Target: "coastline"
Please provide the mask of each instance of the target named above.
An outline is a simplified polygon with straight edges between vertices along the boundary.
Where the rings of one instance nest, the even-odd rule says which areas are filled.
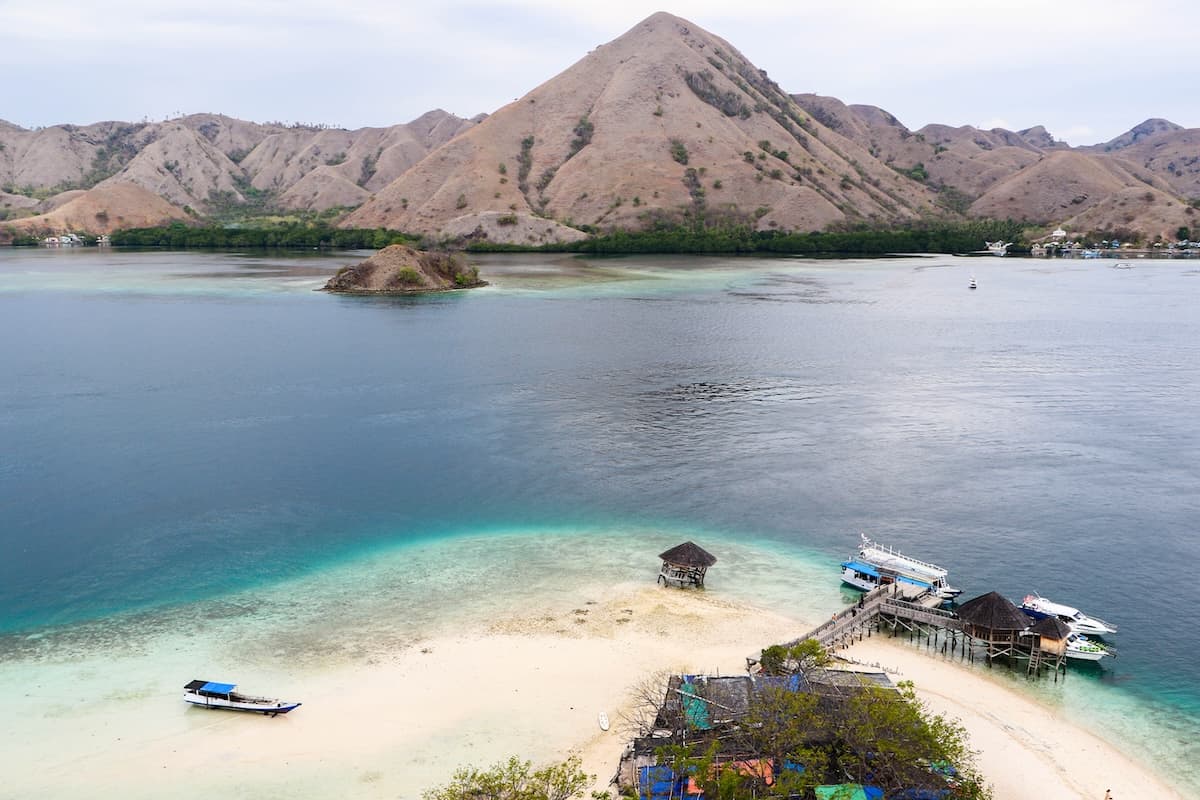
[[[35,798],[77,794],[98,798],[287,793],[291,797],[419,797],[423,790],[447,781],[458,766],[484,767],[513,755],[539,763],[579,753],[585,769],[604,789],[626,741],[622,716],[630,710],[630,688],[661,670],[732,673],[745,670],[745,658],[769,644],[792,638],[810,628],[808,623],[710,593],[625,583],[587,589],[583,595],[505,610],[415,639],[364,651],[363,658],[287,666],[242,688],[304,702],[294,714],[273,718],[184,707],[178,686],[191,677],[224,678],[178,673],[195,662],[186,633],[155,642],[153,665],[136,663],[146,655],[133,652],[107,664],[112,675],[86,657],[45,665],[13,712],[31,724],[0,735],[0,746],[13,757],[8,784],[12,797]],[[1111,787],[1116,798],[1183,798],[1159,777],[1045,705],[973,671],[876,636],[842,653],[898,671],[893,680],[911,679],[932,711],[962,720],[997,800],[1037,797],[1094,800]],[[61,696],[65,688],[128,674],[146,673],[152,665],[158,685],[122,689],[118,680],[95,701]],[[59,693],[53,709],[35,701],[39,690]],[[0,678],[14,686],[11,661],[0,666]],[[596,723],[601,710],[614,721],[607,734]]]

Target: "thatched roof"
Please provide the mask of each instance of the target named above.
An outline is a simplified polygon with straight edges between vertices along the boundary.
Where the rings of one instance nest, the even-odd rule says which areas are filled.
[[[1029,627],[1031,620],[1009,600],[997,592],[993,591],[963,603],[956,611],[960,619],[965,623],[981,628],[997,631],[1022,631]]]
[[[1064,640],[1070,635],[1071,631],[1070,627],[1064,622],[1056,617],[1045,617],[1034,623],[1030,628],[1031,632],[1036,633],[1048,639]]]
[[[686,542],[668,550],[659,555],[662,560],[672,564],[691,567],[709,567],[717,562],[717,558],[691,541]]]

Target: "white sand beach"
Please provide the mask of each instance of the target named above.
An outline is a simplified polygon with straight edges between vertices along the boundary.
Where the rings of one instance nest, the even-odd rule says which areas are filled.
[[[622,715],[629,707],[631,686],[658,670],[737,673],[762,646],[799,635],[807,624],[704,593],[629,585],[574,607],[548,607],[495,618],[477,630],[435,636],[356,663],[279,674],[279,685],[242,687],[304,702],[301,708],[286,717],[272,718],[188,708],[174,686],[121,691],[117,674],[140,686],[137,655],[111,667],[112,680],[85,659],[44,666],[26,691],[5,697],[5,718],[24,720],[0,732],[0,748],[9,764],[0,797],[39,798],[74,796],[104,798],[248,796],[261,797],[419,797],[423,790],[447,780],[459,765],[486,766],[514,754],[540,763],[578,752],[602,789],[615,771],[624,742]],[[1117,798],[1182,798],[1149,771],[1049,709],[972,671],[876,637],[845,652],[862,661],[881,663],[897,671],[896,679],[911,679],[932,710],[962,720],[999,800],[1099,800],[1109,787]],[[596,722],[600,710],[612,717],[612,730],[603,733]],[[88,687],[108,683],[110,690],[88,702]],[[185,661],[187,643],[175,643]]]

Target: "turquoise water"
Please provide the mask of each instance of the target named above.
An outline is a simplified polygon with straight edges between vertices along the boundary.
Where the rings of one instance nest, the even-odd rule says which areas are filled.
[[[1034,590],[1119,623],[1120,660],[1056,683],[1023,684],[1191,789],[1199,790],[1200,673],[1193,619],[1200,603],[1186,567],[1197,562],[1199,506],[1200,274],[1186,262],[1140,262],[1131,271],[1067,262],[944,258],[830,262],[748,259],[493,257],[480,260],[489,289],[420,299],[342,298],[311,291],[351,256],[91,252],[0,251],[0,442],[0,661],[10,670],[111,653],[161,652],[163,639],[197,617],[260,634],[247,655],[264,669],[318,641],[312,659],[354,658],[526,600],[645,579],[659,550],[691,537],[719,555],[709,590],[819,620],[843,601],[835,570],[862,530],[947,566],[969,596],[996,588],[1012,598]],[[380,611],[404,607],[402,621]]]

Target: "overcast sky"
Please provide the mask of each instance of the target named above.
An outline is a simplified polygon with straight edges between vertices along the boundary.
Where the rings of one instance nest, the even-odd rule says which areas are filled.
[[[1073,145],[1106,141],[1149,117],[1163,117],[1186,127],[1200,127],[1199,3],[1194,0],[1004,0],[790,0],[700,0],[652,5],[621,0],[514,0],[502,3],[462,0],[156,0],[0,0],[0,118],[25,127],[110,120],[160,120],[183,113],[214,112],[249,120],[318,123],[353,128],[406,122],[435,107],[466,117],[496,110],[620,34],[657,9],[680,15],[728,41],[791,93],[811,92],[885,108],[914,130],[928,123],[1021,129],[1040,124]]]

